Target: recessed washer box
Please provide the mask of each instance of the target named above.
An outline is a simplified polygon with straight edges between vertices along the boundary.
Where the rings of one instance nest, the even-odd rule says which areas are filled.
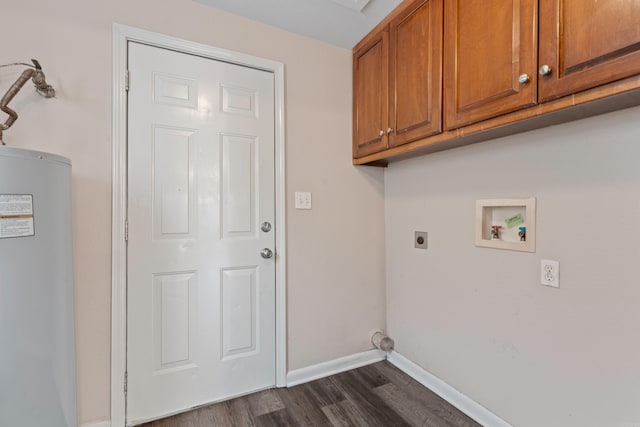
[[[535,252],[535,244],[536,228],[535,224],[536,204],[536,198],[506,198],[504,199],[485,199],[476,201],[476,222],[475,245],[481,247],[529,252]],[[498,238],[492,235],[492,227],[498,227]],[[526,228],[524,239],[519,235],[521,226]]]

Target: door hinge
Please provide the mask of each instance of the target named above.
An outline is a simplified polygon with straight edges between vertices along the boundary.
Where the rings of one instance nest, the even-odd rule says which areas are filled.
[[[129,91],[130,85],[130,71],[128,70],[126,70],[125,77],[125,90],[128,91]]]
[[[124,375],[124,392],[125,396],[127,394],[128,380],[128,372],[125,372]]]
[[[125,220],[125,224],[124,235],[125,242],[128,242],[128,220]]]

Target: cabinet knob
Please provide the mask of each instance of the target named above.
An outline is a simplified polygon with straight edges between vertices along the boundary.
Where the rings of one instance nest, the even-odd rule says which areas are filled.
[[[530,81],[530,77],[527,73],[520,75],[518,79],[519,83],[524,84],[529,83]]]
[[[393,130],[390,126],[387,130],[387,134],[390,134]]]
[[[382,130],[379,131],[379,136],[384,136],[384,131]]]
[[[539,74],[543,76],[545,76],[551,74],[552,70],[550,66],[545,64],[546,65],[542,65],[539,69]]]

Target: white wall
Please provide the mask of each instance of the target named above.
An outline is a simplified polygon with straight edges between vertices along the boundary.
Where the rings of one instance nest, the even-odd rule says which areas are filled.
[[[384,240],[383,170],[351,167],[351,52],[269,27],[186,0],[111,0],[107,1],[65,0],[55,1],[23,0],[2,4],[2,63],[40,59],[49,82],[58,90],[56,99],[46,100],[33,93],[30,82],[11,104],[21,116],[5,136],[8,145],[57,153],[73,159],[73,203],[78,371],[79,422],[109,419],[110,322],[111,128],[111,23],[116,22],[283,62],[286,74],[286,137],[288,216],[288,320],[289,370],[370,349],[369,333],[384,326]],[[294,211],[291,194],[297,190],[313,192],[313,211]],[[22,69],[0,69],[0,89],[4,94]]]
[[[640,424],[640,285],[640,267],[638,245],[640,241],[640,107],[392,164],[385,174],[388,332],[396,341],[396,350],[511,423],[520,427],[619,426]],[[474,247],[475,201],[479,198],[537,197],[537,251],[533,254]],[[539,285],[540,259],[560,260],[560,290]],[[413,249],[413,230],[429,231],[428,251]]]

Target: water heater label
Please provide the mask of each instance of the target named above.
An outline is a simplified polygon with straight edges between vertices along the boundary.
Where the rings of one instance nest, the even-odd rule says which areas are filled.
[[[5,238],[27,237],[35,235],[34,224],[33,195],[20,195],[0,194],[0,239]]]

